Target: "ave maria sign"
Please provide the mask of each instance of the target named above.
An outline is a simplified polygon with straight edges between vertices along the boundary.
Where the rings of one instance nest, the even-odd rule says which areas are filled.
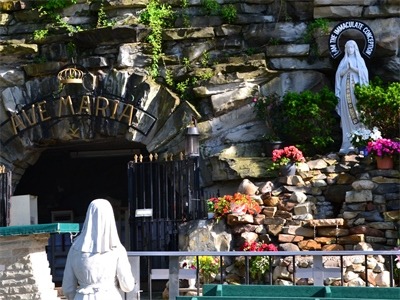
[[[114,96],[106,95],[97,96],[91,95],[74,96],[67,95],[44,100],[33,102],[11,113],[8,120],[4,122],[0,125],[3,130],[6,126],[13,134],[2,141],[3,146],[16,137],[19,136],[24,132],[37,126],[47,125],[49,128],[57,124],[62,118],[70,118],[72,123],[82,124],[82,121],[89,120],[93,128],[106,120],[121,123],[126,125],[128,130],[133,128],[146,136],[151,129],[157,119],[149,113],[127,101]],[[73,130],[77,131],[77,127]]]

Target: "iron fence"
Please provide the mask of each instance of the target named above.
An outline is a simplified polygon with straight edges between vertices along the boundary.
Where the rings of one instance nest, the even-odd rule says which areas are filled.
[[[10,171],[6,171],[5,166],[0,166],[0,226],[4,227],[8,225],[9,223],[9,213],[10,203],[11,191],[12,179],[11,181],[12,172]]]

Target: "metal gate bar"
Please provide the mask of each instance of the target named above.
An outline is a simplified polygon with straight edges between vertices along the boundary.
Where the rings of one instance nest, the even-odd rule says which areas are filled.
[[[3,227],[7,226],[9,223],[9,210],[10,206],[11,188],[11,184],[12,172],[10,171],[6,171],[5,166],[0,166],[0,226]]]
[[[199,170],[197,158],[191,158],[185,159],[181,156],[173,161],[171,157],[159,162],[156,155],[145,158],[138,155],[135,160],[128,163],[128,182],[131,243],[130,247],[132,251],[178,251],[178,229],[180,224],[189,220],[205,218],[206,214],[205,202],[200,199]],[[168,265],[168,258],[159,257],[151,263],[153,268]],[[153,212],[148,214],[137,216],[138,210]]]

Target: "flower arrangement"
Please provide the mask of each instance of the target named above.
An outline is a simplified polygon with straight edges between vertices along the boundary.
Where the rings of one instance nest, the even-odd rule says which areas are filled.
[[[212,199],[208,199],[207,202],[207,211],[210,212],[214,212],[214,203],[213,199],[216,199],[214,198],[210,198]]]
[[[253,256],[250,260],[250,267],[249,271],[252,279],[258,279],[266,273],[269,269],[270,264],[270,260],[269,256]],[[278,251],[277,247],[273,244],[267,244],[262,242],[258,242],[254,241],[255,242],[250,243],[246,241],[241,248],[242,251],[253,251],[257,252],[270,251]]]
[[[297,148],[294,146],[287,146],[289,147],[285,147],[282,149],[277,149],[272,152],[272,161],[277,165],[282,166],[287,164],[291,162],[294,163],[305,162],[305,159],[302,152]]]
[[[368,142],[375,141],[380,138],[381,138],[381,133],[378,129],[377,127],[373,127],[372,131],[367,128],[363,127],[358,129],[354,130],[350,133],[349,132],[349,137],[351,142],[354,147],[363,147],[367,146]]]
[[[220,263],[220,259],[219,257],[209,256],[199,256],[197,261],[196,257],[194,260],[194,266],[197,267],[202,278],[204,283],[208,283],[211,282],[211,278],[216,275],[219,271]]]
[[[224,216],[228,214],[232,213],[232,206],[243,206],[244,212],[245,213],[253,214],[257,214],[261,212],[261,208],[257,201],[253,200],[249,195],[238,193],[233,194],[235,195],[225,195],[222,197],[215,197],[208,200],[213,206],[212,210],[214,213],[215,218],[219,219]]]
[[[182,269],[196,269],[196,267],[193,263],[193,261],[186,259],[182,261],[181,260],[180,267]]]
[[[400,153],[400,142],[389,139],[384,138],[380,138],[375,141],[372,141],[368,142],[367,147],[367,151],[372,155],[380,157],[388,156],[392,156]]]

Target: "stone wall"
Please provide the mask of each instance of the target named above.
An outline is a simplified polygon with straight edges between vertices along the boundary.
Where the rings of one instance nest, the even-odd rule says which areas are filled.
[[[50,273],[49,263],[47,259],[45,248],[48,244],[49,234],[37,234],[25,236],[0,236],[0,242],[1,246],[0,255],[0,300],[20,299],[51,300],[59,299]]]
[[[231,195],[237,191],[251,195],[262,205],[262,212],[255,216],[249,214],[243,215],[230,214],[218,222],[214,220],[197,226],[193,224],[182,226],[181,243],[182,250],[196,251],[201,250],[227,251],[238,250],[244,242],[260,241],[277,245],[280,251],[293,251],[322,250],[326,251],[345,250],[389,250],[395,247],[400,236],[400,172],[396,170],[378,170],[370,159],[354,155],[348,155],[341,158],[332,155],[320,159],[309,161],[299,166],[296,175],[278,178],[274,183],[271,193],[259,194],[260,189],[265,183],[253,183],[247,179],[237,190],[232,190]],[[370,270],[369,279],[370,284],[380,286],[388,286],[390,282],[388,273],[382,257],[371,258],[368,266]],[[273,282],[280,284],[288,284],[293,281],[293,265],[290,258],[275,262]],[[365,277],[361,278],[360,271],[355,272],[354,267],[359,271],[364,262],[350,256],[346,261],[345,285],[365,285]],[[338,267],[340,262],[338,258],[323,260],[326,267]],[[312,257],[296,263],[302,268],[312,267]],[[297,284],[308,284],[307,281],[301,281]],[[334,279],[329,284],[339,284]],[[207,243],[200,243],[200,241],[210,241]],[[201,244],[203,249],[197,248]]]
[[[371,27],[376,38],[376,51],[372,59],[367,62],[371,77],[378,75],[389,81],[399,81],[399,2],[394,0],[378,1],[325,0],[283,1],[273,0],[217,1],[222,4],[233,4],[238,12],[237,19],[229,25],[219,16],[206,14],[199,0],[189,0],[187,8],[182,8],[180,1],[168,1],[176,11],[188,17],[190,27],[181,27],[186,22],[179,16],[174,25],[163,32],[163,60],[160,64],[160,77],[153,80],[148,77],[146,68],[151,64],[151,53],[145,39],[150,30],[137,22],[138,14],[149,1],[103,1],[108,20],[116,22],[112,28],[95,28],[99,6],[89,1],[79,0],[77,4],[61,11],[65,22],[88,30],[69,35],[63,27],[50,28],[50,36],[39,42],[32,40],[34,30],[47,28],[49,21],[32,8],[35,1],[1,1],[0,6],[0,53],[1,57],[0,76],[0,123],[6,120],[11,112],[40,96],[53,92],[58,86],[55,76],[60,67],[72,61],[68,53],[68,45],[72,42],[77,46],[74,61],[88,68],[92,75],[107,91],[124,96],[134,95],[138,80],[151,86],[151,91],[147,94],[146,109],[151,108],[158,120],[150,136],[144,137],[137,132],[118,132],[118,137],[144,144],[149,151],[177,153],[183,150],[182,133],[192,114],[197,117],[201,136],[202,171],[203,184],[213,191],[231,181],[248,177],[245,170],[253,169],[252,178],[263,178],[262,171],[255,172],[256,168],[244,168],[239,172],[231,162],[238,157],[260,157],[262,136],[267,130],[264,123],[257,119],[252,108],[252,92],[257,88],[263,93],[276,92],[281,95],[288,91],[318,90],[324,85],[332,88],[334,71],[338,62],[328,56],[328,34],[319,31],[315,33],[312,43],[306,42],[304,37],[311,22],[318,18],[326,18],[330,30],[339,22],[350,19],[361,20]],[[22,135],[2,149],[0,162],[13,172],[14,185],[19,181],[26,168],[35,163],[42,150],[55,144],[82,141],[87,142],[116,137],[107,133],[116,132],[114,128],[107,128],[93,136],[72,136],[67,129],[47,137],[37,127],[36,130]],[[200,78],[211,71],[212,78],[198,80],[187,99],[177,96],[165,87],[167,68],[177,84],[195,76]],[[346,32],[342,39],[361,39],[355,32]],[[2,139],[9,134],[2,128]],[[310,52],[316,45],[319,52]],[[196,105],[196,111],[186,101]]]

